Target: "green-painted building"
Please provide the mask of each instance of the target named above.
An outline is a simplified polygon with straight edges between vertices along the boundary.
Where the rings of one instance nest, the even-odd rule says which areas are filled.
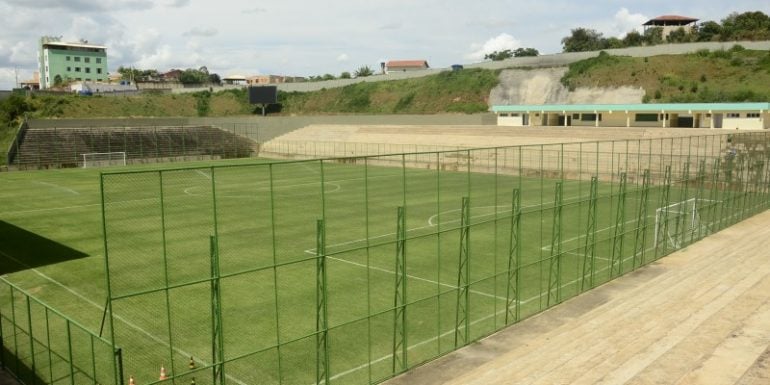
[[[45,89],[52,87],[58,83],[69,81],[107,82],[108,78],[106,47],[82,42],[74,43],[62,42],[55,38],[43,37],[40,41],[39,54],[40,88]]]

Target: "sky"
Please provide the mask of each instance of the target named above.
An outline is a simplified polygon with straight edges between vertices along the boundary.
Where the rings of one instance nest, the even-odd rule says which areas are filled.
[[[353,72],[364,64],[377,71],[381,62],[390,60],[425,59],[434,69],[483,61],[484,55],[497,50],[532,47],[544,54],[561,52],[561,40],[574,28],[583,27],[596,29],[608,37],[621,37],[656,15],[675,14],[719,22],[732,12],[761,11],[770,15],[770,2],[766,0],[630,1],[596,0],[586,1],[564,0],[398,0],[376,1],[330,0],[285,0],[281,1],[231,0],[0,0],[0,90],[13,88],[17,80],[30,79],[37,68],[37,53],[40,36],[61,36],[64,41],[87,40],[90,44],[107,45],[108,69],[112,74],[120,66],[164,71],[206,66],[209,71],[223,76],[268,74],[298,76],[331,74],[337,76],[344,71]]]

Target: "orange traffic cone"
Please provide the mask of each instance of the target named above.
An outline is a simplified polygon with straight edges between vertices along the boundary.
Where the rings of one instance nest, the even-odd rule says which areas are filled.
[[[161,366],[160,371],[159,380],[164,380],[168,379],[168,378],[165,367],[163,366]]]
[[[135,382],[134,378],[135,377],[131,376],[129,378],[129,385],[136,385]]]

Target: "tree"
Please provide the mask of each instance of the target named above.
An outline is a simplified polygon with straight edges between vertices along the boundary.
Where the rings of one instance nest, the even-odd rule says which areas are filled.
[[[723,40],[762,40],[770,38],[770,17],[762,12],[758,11],[746,12],[741,14],[735,13],[730,15],[722,21],[723,36]]]
[[[322,76],[322,80],[334,80],[335,78],[335,76],[327,73]]]
[[[500,61],[510,58],[514,56],[514,52],[513,51],[509,49],[504,49],[506,50],[498,51],[494,51],[488,54],[485,54],[484,58],[485,60]]]
[[[189,69],[184,70],[180,75],[179,80],[182,84],[202,84],[208,82],[208,74],[202,72],[202,71],[194,69]]]
[[[647,45],[655,45],[663,43],[663,27],[653,27],[645,30],[644,35],[644,40]]]
[[[622,41],[625,47],[631,47],[642,46],[644,42],[644,38],[640,32],[633,30],[635,31],[628,32]]]
[[[358,68],[355,72],[355,76],[358,77],[363,77],[372,76],[374,73],[372,69],[368,66],[365,65]]]
[[[666,41],[670,43],[683,43],[691,41],[692,35],[680,27],[670,32],[666,38]]]
[[[220,75],[219,75],[215,73],[212,73],[208,75],[208,82],[216,85],[220,85],[222,81]]]
[[[514,53],[514,57],[532,57],[539,56],[539,52],[537,49],[533,48],[518,48],[512,53]]]
[[[351,77],[351,76],[350,72],[344,71],[346,72],[342,72],[339,77],[341,79],[350,79]]]
[[[603,42],[602,44],[603,37],[601,33],[593,29],[579,28],[571,30],[571,35],[562,39],[563,51],[566,52],[576,52],[593,51],[602,49]]]
[[[714,21],[707,21],[700,24],[698,28],[696,33],[697,37],[696,36],[697,41],[701,42],[705,42],[714,41],[719,39],[722,33],[722,26],[718,23]]]
[[[63,80],[61,76],[62,75],[57,74],[54,78],[54,84],[53,82],[54,87],[59,87],[63,85]]]

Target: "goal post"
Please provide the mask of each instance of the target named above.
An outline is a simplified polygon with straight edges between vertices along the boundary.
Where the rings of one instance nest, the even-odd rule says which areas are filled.
[[[103,152],[101,153],[85,153],[81,154],[82,160],[82,168],[109,166],[121,165],[126,166],[126,152]]]
[[[720,202],[707,199],[690,198],[684,201],[676,202],[667,206],[656,208],[655,215],[654,245],[658,245],[662,242],[668,242],[668,246],[677,249],[681,248],[685,241],[699,238],[700,235],[710,234],[712,228],[712,224],[705,213],[711,207]]]

